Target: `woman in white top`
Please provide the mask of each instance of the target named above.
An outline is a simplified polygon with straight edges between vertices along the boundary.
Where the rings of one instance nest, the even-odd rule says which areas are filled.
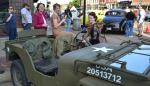
[[[145,16],[146,14],[144,9],[140,6],[139,7],[139,13],[137,19],[138,25],[137,29],[138,27],[138,33],[139,31],[138,36],[142,36],[143,32],[144,22]]]

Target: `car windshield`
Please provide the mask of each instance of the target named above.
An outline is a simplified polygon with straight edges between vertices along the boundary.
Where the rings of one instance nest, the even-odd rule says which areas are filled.
[[[124,12],[116,11],[108,11],[107,13],[106,11],[106,16],[124,16]]]
[[[122,61],[128,63],[126,65],[126,69],[131,71],[139,73],[144,73],[148,68],[149,70],[150,64],[150,45],[141,45],[139,48],[134,50],[130,53],[126,55],[119,59],[119,61]],[[121,66],[122,65],[117,63],[113,63],[110,65],[116,67],[120,68]]]

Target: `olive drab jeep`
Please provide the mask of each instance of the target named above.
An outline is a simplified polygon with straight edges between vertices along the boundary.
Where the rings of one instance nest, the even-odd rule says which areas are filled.
[[[44,36],[41,34],[45,32],[35,31],[31,31],[27,32],[22,32],[16,40],[11,41],[7,41],[5,44],[7,60],[12,61],[11,67],[10,72],[11,70],[11,76],[14,86],[150,86],[150,41],[145,39],[141,42],[134,42],[130,41],[124,42],[120,45],[116,45],[108,43],[102,43],[72,50],[64,54],[59,58],[55,57],[53,49],[53,44],[56,37],[50,36]]]

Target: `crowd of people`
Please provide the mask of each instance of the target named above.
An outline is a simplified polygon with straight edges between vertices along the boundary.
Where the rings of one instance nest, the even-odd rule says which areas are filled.
[[[53,12],[49,10],[49,5],[47,5],[47,9],[45,9],[45,4],[41,3],[39,3],[37,4],[35,12],[32,15],[31,10],[31,9],[29,5],[25,3],[24,2],[23,7],[20,11],[22,20],[18,22],[22,22],[21,23],[23,30],[27,30],[25,31],[31,30],[32,25],[34,28],[35,29],[42,29],[47,30],[47,28],[51,26],[51,21],[50,23],[51,19],[51,14],[49,13]],[[17,22],[15,12],[15,8],[14,10],[13,6],[10,6],[8,10],[8,14],[7,14],[5,19],[6,25],[7,30],[8,28],[9,40],[13,40],[16,39],[17,35],[17,31],[16,22]],[[70,10],[72,6],[70,5],[68,5],[68,6],[64,12],[65,21],[63,23],[65,22],[66,24],[66,32],[70,32],[72,18],[72,14]],[[60,18],[60,11],[58,15]],[[55,14],[55,11],[52,13]]]
[[[32,25],[34,28],[35,29],[42,29],[47,30],[49,23],[47,23],[47,19],[51,20],[50,21],[53,35],[55,38],[55,43],[54,43],[56,47],[55,46],[56,56],[60,57],[59,56],[62,54],[63,48],[63,44],[62,40],[64,40],[70,43],[70,46],[75,36],[71,31],[71,28],[72,14],[70,10],[71,9],[71,5],[68,5],[64,12],[64,16],[62,19],[60,16],[61,7],[59,3],[58,5],[57,3],[53,5],[53,12],[50,18],[50,14],[47,13],[45,8],[45,4],[41,3],[38,3],[36,7],[36,11],[35,11],[32,16],[31,11],[31,9],[29,5],[27,4],[23,4],[23,8],[20,10],[22,18],[22,24],[23,30],[27,31],[31,30]],[[93,44],[99,43],[99,38],[98,40],[99,32],[101,32],[96,28],[95,28],[97,16],[96,15],[94,12],[91,12],[89,15],[89,25],[85,25],[87,26],[88,32],[84,38],[90,37],[90,41],[92,45]],[[17,31],[16,20],[16,16],[14,12],[14,9],[11,5],[8,10],[9,10],[8,15],[6,19],[6,25],[9,30],[8,31],[9,36],[9,40],[15,40],[17,37]],[[61,27],[61,25],[64,23],[66,23],[66,29],[64,32],[63,29]],[[93,29],[97,29],[97,30],[91,30]],[[95,34],[95,33],[96,33],[96,37]],[[97,32],[93,32],[95,31]],[[58,45],[60,46],[57,46]]]
[[[63,48],[63,44],[62,40],[65,40],[71,44],[72,41],[74,37],[74,35],[71,31],[71,26],[72,14],[70,10],[71,9],[71,5],[68,5],[68,6],[64,12],[64,16],[62,19],[60,16],[61,8],[60,4],[57,4],[57,3],[53,5],[53,12],[51,16],[50,11],[45,9],[45,4],[41,3],[38,3],[36,7],[36,11],[35,11],[32,16],[31,11],[31,9],[29,5],[28,4],[24,4],[22,10],[21,8],[22,24],[23,30],[27,30],[25,31],[31,30],[32,25],[34,28],[35,29],[42,29],[46,31],[49,25],[50,24],[51,24],[52,32],[55,38],[55,51],[58,52],[56,55],[57,56],[61,55]],[[87,31],[86,35],[82,37],[84,38],[81,39],[86,39],[88,36],[90,44],[95,44],[100,43],[99,36],[101,34],[101,30],[103,27],[103,22],[95,22],[97,21],[97,17],[95,13],[94,12],[90,12],[88,15],[88,25],[86,25]],[[138,32],[138,36],[142,36],[143,32],[143,26],[145,15],[145,11],[141,8],[143,7],[139,6],[139,11],[137,17],[130,8],[127,9],[126,20],[127,20],[126,25],[126,31],[125,29],[126,36],[131,37],[133,37],[133,29],[135,18],[137,19],[138,25],[137,24]],[[13,40],[16,39],[17,35],[16,16],[14,12],[14,9],[11,5],[8,10],[8,13],[6,19],[6,28],[8,28],[9,40]],[[65,22],[66,24],[66,29],[64,32],[63,29],[61,27],[61,25]],[[51,21],[49,22],[51,23],[47,23],[47,20]],[[56,45],[60,45],[61,46],[56,46]]]
[[[133,32],[134,28],[133,30],[134,26],[134,22],[137,21],[137,26],[138,32],[137,36],[140,37],[143,35],[144,25],[145,20],[146,16],[146,11],[142,8],[143,7],[139,5],[138,8],[138,12],[136,13],[134,13],[133,9],[130,8],[130,7],[126,9],[127,14],[126,15],[126,20],[127,20],[126,24],[126,28],[125,33],[127,34],[124,34],[128,37],[133,37]]]

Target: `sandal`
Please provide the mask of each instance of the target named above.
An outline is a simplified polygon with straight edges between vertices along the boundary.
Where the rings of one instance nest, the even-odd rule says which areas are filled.
[[[135,35],[137,36],[141,35],[139,34]]]
[[[144,35],[138,35],[138,37],[142,37]]]

